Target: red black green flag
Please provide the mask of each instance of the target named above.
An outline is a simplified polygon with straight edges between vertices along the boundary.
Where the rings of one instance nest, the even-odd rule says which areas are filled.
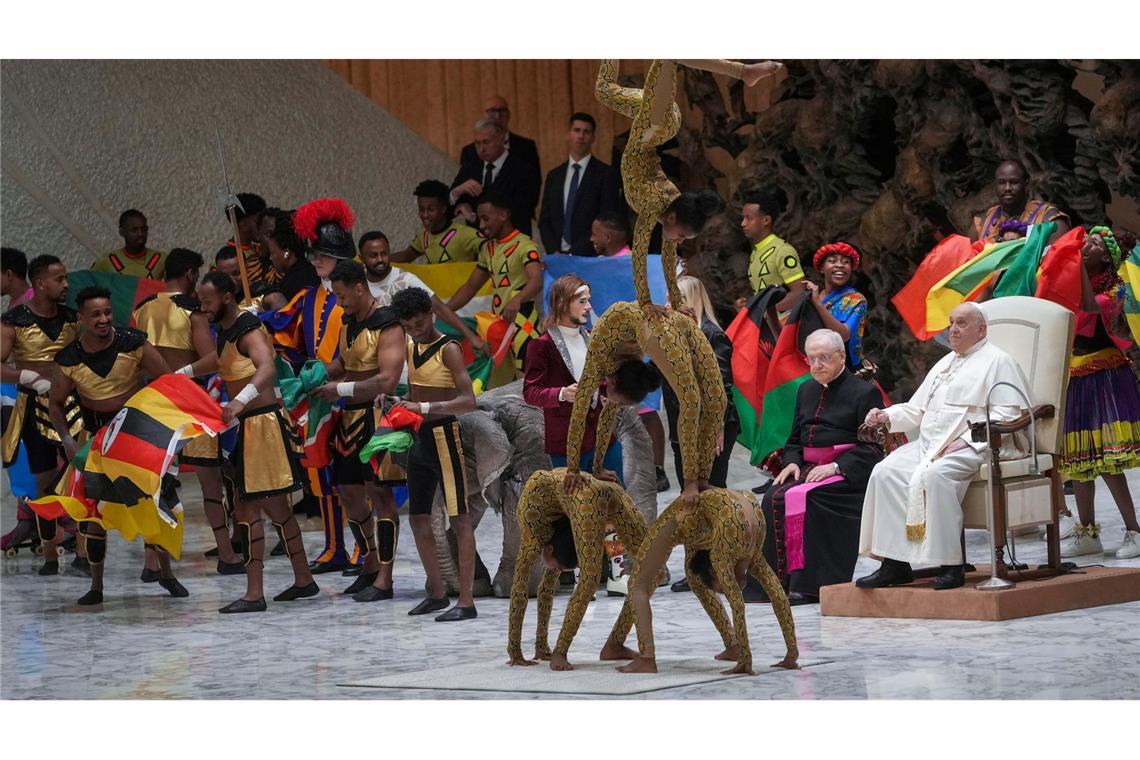
[[[132,314],[135,306],[141,301],[166,289],[164,281],[119,274],[114,272],[98,272],[90,270],[80,270],[68,272],[68,299],[70,307],[75,308],[75,299],[79,291],[89,286],[98,286],[107,288],[111,294],[114,323],[122,325],[133,325]]]

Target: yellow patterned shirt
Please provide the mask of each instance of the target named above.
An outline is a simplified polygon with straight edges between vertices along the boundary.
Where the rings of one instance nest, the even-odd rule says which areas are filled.
[[[471,261],[477,261],[482,238],[475,229],[459,222],[454,222],[440,233],[434,234],[424,228],[411,241],[410,246],[417,254],[425,257],[430,264]]]
[[[492,309],[495,314],[500,314],[505,304],[521,291],[527,282],[526,265],[532,262],[542,263],[542,256],[533,240],[518,230],[514,231],[500,240],[485,240],[479,251],[477,267],[490,273],[493,291]]]
[[[790,284],[805,277],[796,249],[773,233],[755,245],[750,257],[749,278],[753,291],[757,292],[769,286]]]

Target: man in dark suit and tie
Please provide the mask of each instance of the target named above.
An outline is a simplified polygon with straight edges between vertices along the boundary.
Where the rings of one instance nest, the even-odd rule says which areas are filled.
[[[488,99],[484,111],[484,117],[496,122],[501,127],[505,134],[505,148],[517,157],[530,164],[541,174],[540,161],[535,141],[509,131],[510,112],[507,102],[502,96],[496,95]],[[474,142],[463,147],[460,157],[460,164],[477,163],[479,160]]]
[[[610,167],[591,154],[595,136],[596,122],[590,114],[579,112],[570,116],[567,140],[569,159],[547,174],[539,223],[543,245],[548,252],[558,252],[592,256],[596,253],[590,239],[592,221],[600,215],[615,208],[617,204],[617,190]]]
[[[506,133],[496,121],[485,118],[477,122],[475,128],[475,161],[462,164],[451,186],[451,199],[457,214],[463,214],[470,220],[474,218],[475,199],[490,191],[510,202],[511,223],[529,237],[532,229],[532,222],[538,202],[541,178],[537,168],[506,149],[505,140]]]

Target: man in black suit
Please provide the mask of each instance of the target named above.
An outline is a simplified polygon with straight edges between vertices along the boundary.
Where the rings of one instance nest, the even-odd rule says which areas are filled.
[[[546,251],[592,256],[596,253],[590,241],[592,221],[600,215],[615,208],[617,204],[617,190],[610,167],[591,154],[595,136],[596,122],[590,114],[579,112],[570,116],[567,140],[569,159],[547,174],[539,223],[542,241]]]
[[[541,177],[541,171],[540,162],[536,145],[534,141],[520,135],[511,133],[509,129],[510,111],[506,100],[502,96],[494,95],[487,101],[484,111],[484,117],[496,122],[501,127],[505,134],[505,148],[517,157],[531,164]],[[474,142],[463,147],[460,158],[460,164],[477,163],[479,160]]]
[[[473,218],[475,199],[492,190],[510,203],[511,219],[514,226],[529,236],[532,229],[532,222],[538,202],[541,178],[537,168],[506,149],[505,142],[506,133],[497,122],[485,117],[475,124],[475,141],[476,161],[462,164],[451,186],[451,200],[457,213]]]

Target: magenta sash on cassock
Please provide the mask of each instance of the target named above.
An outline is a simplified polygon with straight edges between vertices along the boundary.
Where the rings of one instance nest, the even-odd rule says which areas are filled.
[[[835,475],[816,482],[799,484],[787,490],[784,495],[784,536],[787,574],[804,567],[804,559],[803,532],[805,519],[807,493],[818,487],[843,480],[843,475]],[[819,465],[832,463],[844,452],[854,448],[856,444],[842,444],[828,447],[804,447],[803,454],[806,475],[807,465]]]

